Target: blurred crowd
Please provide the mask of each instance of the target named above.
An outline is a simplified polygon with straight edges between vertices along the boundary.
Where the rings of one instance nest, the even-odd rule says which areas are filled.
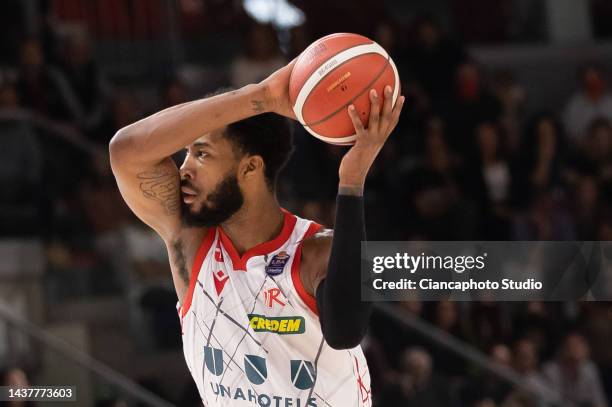
[[[611,352],[609,344],[612,337],[611,310],[609,304],[532,302],[526,303],[488,302],[474,303],[441,301],[433,303],[405,302],[397,306],[406,314],[429,322],[438,330],[474,347],[489,357],[491,362],[503,370],[515,372],[524,383],[523,387],[513,385],[480,366],[470,362],[430,338],[408,329],[386,314],[378,311],[374,315],[369,336],[364,345],[373,379],[373,394],[378,395],[379,406],[460,406],[485,407],[588,406],[608,406],[610,399]]]
[[[366,185],[367,238],[374,240],[612,240],[612,96],[608,83],[612,77],[598,60],[585,65],[575,75],[575,89],[559,111],[525,109],[530,93],[510,72],[489,72],[454,35],[444,33],[437,19],[427,14],[403,23],[383,13],[365,24],[343,27],[370,36],[388,50],[398,67],[407,101],[399,124],[372,169]],[[61,1],[47,2],[39,36],[26,36],[16,25],[0,44],[9,57],[0,68],[0,181],[0,236],[43,240],[47,265],[46,302],[59,302],[72,297],[125,294],[132,304],[129,313],[142,346],[151,350],[180,348],[180,334],[165,249],[160,239],[133,216],[120,197],[108,163],[107,144],[117,130],[157,110],[193,99],[212,84],[195,84],[176,70],[136,88],[105,73],[104,64],[96,59],[96,38],[86,25],[62,24]],[[377,312],[364,345],[369,359],[376,406],[472,406],[477,407],[555,405],[606,407],[612,398],[612,309],[608,303],[411,303],[398,304],[402,310],[481,350],[503,368],[514,369],[542,399],[536,403],[528,390],[517,389]],[[326,20],[313,17],[307,2],[295,2],[306,10],[305,24],[280,31],[253,21],[242,11],[231,14],[228,7],[215,9],[209,27],[240,27],[243,40],[232,60],[214,74],[214,86],[239,86],[258,81],[288,62],[317,37],[328,32]],[[332,228],[338,164],[346,149],[318,142],[295,124],[296,152],[280,180],[278,194],[283,206]],[[189,30],[189,18],[182,23]]]

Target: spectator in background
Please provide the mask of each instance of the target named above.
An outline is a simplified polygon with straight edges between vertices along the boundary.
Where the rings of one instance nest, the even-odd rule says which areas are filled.
[[[236,58],[233,62],[230,68],[230,81],[232,86],[241,87],[251,83],[257,83],[273,72],[286,64],[286,60],[280,51],[277,34],[272,25],[268,25],[253,23],[246,37],[246,41],[244,53]]]
[[[17,78],[17,74],[13,69],[5,67],[0,67],[0,107],[4,109],[16,109],[20,107],[20,102],[19,97],[16,86]]]
[[[521,118],[526,97],[526,90],[516,80],[514,76],[509,72],[505,71],[498,73],[495,77],[493,87],[494,92],[502,107],[502,113],[500,117],[500,125],[505,135],[505,145],[509,154],[514,157],[518,152],[520,148],[521,136]]]
[[[2,379],[2,386],[29,386],[30,384],[27,375],[23,369],[19,367],[10,367],[3,371],[1,375]]]
[[[123,251],[126,261],[124,277],[126,281],[122,284],[131,303],[130,310],[131,314],[132,332],[143,332],[147,334],[139,336],[139,347],[148,351],[163,349],[176,348],[180,343],[180,329],[176,315],[176,298],[172,284],[168,279],[170,271],[168,264],[168,254],[163,242],[153,230],[142,223],[133,220],[122,227],[122,237]]]
[[[521,207],[528,203],[528,199],[538,193],[554,190],[562,185],[562,165],[565,154],[565,137],[561,125],[554,115],[550,113],[541,113],[534,116],[527,125],[522,143],[520,162],[517,171],[518,181],[514,199],[516,204]]]
[[[512,321],[514,340],[527,339],[534,343],[542,360],[547,360],[554,356],[554,351],[558,346],[563,326],[568,325],[563,312],[563,304],[537,301],[531,301],[524,303],[519,303],[513,314]]]
[[[42,154],[38,137],[34,130],[28,122],[12,115],[21,107],[16,86],[16,75],[14,71],[7,69],[0,71],[0,109],[9,114],[0,120],[0,182],[3,187],[0,191],[0,236],[32,236],[39,233],[38,227],[42,224],[40,211],[43,197],[42,187],[43,175]]]
[[[608,405],[603,392],[598,370],[589,355],[589,347],[584,337],[579,332],[569,332],[564,338],[557,358],[543,367],[543,375],[548,385],[561,396],[564,402],[576,406],[607,407]]]
[[[400,72],[403,72],[403,58],[404,56],[401,52],[400,45],[400,29],[394,21],[386,18],[385,20],[379,21],[374,30],[372,37],[373,40],[386,50],[393,59]]]
[[[428,310],[430,314],[429,318],[433,324],[435,326],[442,331],[450,335],[460,338],[464,338],[462,327],[460,323],[458,306],[456,302],[444,300],[429,304],[432,307]]]
[[[423,348],[409,348],[402,353],[401,358],[401,371],[395,380],[386,390],[381,404],[385,406],[400,406],[405,407],[420,406],[443,407],[452,405],[450,390],[449,385],[445,380],[437,376],[434,372],[432,360],[431,356]]]
[[[444,180],[449,189],[448,194],[458,196],[459,192],[459,174],[463,171],[462,162],[459,156],[452,151],[448,143],[447,125],[440,116],[432,115],[425,122],[423,131],[425,137],[421,140],[416,140],[421,146],[422,152],[418,155],[417,172],[428,172],[439,177]],[[455,199],[449,200],[454,201]]]
[[[581,144],[581,149],[586,162],[586,167],[590,169],[602,180],[610,180],[612,177],[612,125],[610,120],[605,118],[597,118],[590,123],[586,136]]]
[[[89,131],[97,129],[103,121],[108,113],[110,86],[94,60],[91,39],[85,29],[80,27],[75,27],[68,31],[62,43],[61,61],[55,78],[63,100],[66,102],[66,109],[58,114],[57,118],[72,121],[82,130]]]
[[[598,227],[597,240],[612,241],[612,212],[608,207],[602,214]],[[612,357],[611,359],[611,365],[612,363]]]
[[[538,398],[534,396],[536,394],[530,391],[526,392],[522,390],[513,390],[511,385],[506,381],[501,379],[496,375],[492,375],[487,372],[482,372],[469,380],[461,393],[464,405],[477,406],[483,405],[511,407],[536,407]],[[500,369],[509,371],[513,367],[517,369],[515,362],[516,358],[516,352],[514,355],[506,344],[502,343],[497,343],[492,346],[488,352],[493,362],[497,364]],[[521,374],[528,384],[530,383],[529,373],[525,370],[518,370],[517,373]],[[524,360],[530,363],[534,360],[530,358],[533,355],[528,353],[529,358]]]
[[[108,143],[115,133],[121,128],[133,123],[142,117],[138,107],[139,105],[132,94],[125,92],[116,92],[111,99],[109,109],[109,113],[96,129],[90,133],[90,139],[98,144],[100,147],[105,148]]]
[[[6,386],[14,388],[19,387],[26,387],[30,385],[27,375],[24,370],[18,367],[10,367],[1,372],[0,373],[1,381],[0,386]],[[38,405],[31,401],[19,401],[0,401],[0,406],[13,407],[32,407]]]
[[[184,82],[177,76],[173,76],[165,81],[161,89],[161,96],[162,104],[161,108],[165,108],[177,105],[184,103],[188,101],[187,89]]]
[[[600,187],[597,179],[594,175],[588,174],[582,174],[577,177],[574,185],[572,206],[573,214],[576,223],[577,231],[577,238],[580,240],[594,240],[596,237],[599,218],[604,206],[600,201]]]
[[[443,300],[432,304],[433,308],[432,322],[434,326],[443,332],[460,340],[466,340],[466,336],[463,328],[462,321],[459,317],[459,311],[457,302]],[[452,379],[459,380],[465,373],[466,365],[464,359],[448,349],[437,345],[430,349],[432,357],[436,364],[438,373],[448,379]]]
[[[408,346],[415,347],[425,347],[430,344],[429,340],[415,332],[399,322],[388,314],[379,310],[375,309],[370,325],[370,330],[373,335],[381,346],[385,353],[387,361],[391,370],[388,375],[393,376],[397,371],[401,369],[401,361],[398,357]],[[397,308],[402,312],[414,318],[422,318],[423,303],[417,300],[396,303]]]
[[[67,107],[65,98],[63,99],[56,80],[58,76],[47,66],[41,43],[36,39],[30,38],[21,43],[19,65],[19,76],[18,89],[21,102],[24,107],[44,116],[50,117],[54,117],[66,111]]]
[[[501,104],[486,86],[480,69],[474,61],[466,61],[457,67],[454,85],[448,98],[441,102],[439,109],[446,121],[450,132],[453,136],[451,140],[451,144],[454,150],[466,156],[474,150],[475,143],[473,137],[474,132],[478,125],[484,122],[497,122],[501,113]]]
[[[552,403],[558,400],[557,396],[547,385],[539,370],[540,366],[538,351],[536,344],[531,340],[527,338],[521,338],[513,345],[512,365],[515,370],[523,379],[526,383],[528,389],[527,393],[531,396],[538,395],[543,398],[545,403]]]
[[[493,167],[501,163],[505,164],[503,159],[504,153],[503,139],[500,134],[500,130],[496,123],[492,122],[481,122],[476,128],[475,135],[476,141],[475,146],[477,147],[478,157],[486,171],[489,166]],[[507,188],[499,188],[497,191],[493,190],[492,185],[487,185],[490,191],[493,200],[505,200],[507,195]]]
[[[122,199],[114,181],[110,167],[107,152],[103,150],[94,153],[88,158],[87,175],[79,183],[76,199],[72,203],[72,214],[79,216],[83,229],[72,233],[82,233],[78,248],[87,257],[91,256],[93,265],[102,265],[106,269],[103,277],[94,272],[91,276],[94,293],[120,292],[120,288],[124,289],[121,279],[126,277],[123,272],[126,268],[126,248],[122,236],[122,228],[131,217],[131,213]]]
[[[467,400],[489,400],[497,405],[501,405],[502,401],[507,397],[511,390],[510,386],[506,381],[502,380],[496,375],[489,374],[488,372],[480,372],[475,378],[469,381],[463,393],[463,398]],[[503,343],[495,343],[489,348],[487,352],[493,363],[497,364],[498,367],[503,370],[509,370],[511,367],[511,352],[507,345]]]
[[[585,67],[580,71],[579,78],[579,88],[569,100],[565,108],[563,115],[565,122],[565,126],[572,141],[577,142],[584,137],[590,123],[595,119],[601,117],[612,120],[612,95],[606,90],[606,81],[603,69],[599,65],[591,64]]]
[[[446,125],[440,116],[432,116],[426,121],[425,128],[425,161],[423,165],[432,171],[452,180],[453,182],[457,182],[456,178],[457,172],[461,170],[461,162],[459,158],[449,147],[447,140],[447,133]]]
[[[79,186],[79,205],[83,209],[86,221],[90,229],[94,234],[95,238],[101,241],[107,241],[112,242],[116,240],[121,227],[125,224],[126,220],[131,219],[127,206],[123,203],[120,197],[119,192],[112,181],[112,175],[107,155],[102,150],[93,154],[89,159],[89,175]],[[112,254],[109,248],[109,256]]]
[[[603,385],[609,401],[612,400],[612,348],[610,345],[612,341],[612,303],[605,301],[586,301],[581,304],[581,319],[584,323],[584,331],[590,345],[591,354],[600,371]],[[612,294],[612,278],[609,277],[599,281],[598,284],[591,289],[592,293],[596,295],[595,298],[610,298]],[[607,224],[605,228],[610,228],[611,225],[609,217],[601,222]],[[604,262],[609,265],[612,259],[608,256],[604,256]],[[602,235],[603,240],[612,240],[608,237],[607,239]]]
[[[516,217],[513,224],[513,235],[514,240],[573,240],[576,238],[575,225],[574,221],[563,200],[549,191],[536,192],[530,199],[527,212],[523,215]]]
[[[507,345],[501,343],[497,343],[492,345],[489,352],[491,359],[495,362],[500,366],[504,368],[509,368],[511,365],[512,355],[510,350]]]
[[[423,15],[415,20],[414,27],[413,42],[401,57],[401,61],[406,61],[408,72],[400,72],[406,77],[411,76],[426,95],[434,100],[446,95],[453,86],[456,69],[467,57],[465,50],[459,45],[454,43],[448,38],[443,36],[439,23],[431,16]]]
[[[513,184],[513,178],[511,166],[505,155],[499,128],[494,122],[482,122],[476,129],[476,136],[477,154],[474,160],[470,160],[471,166],[465,187],[476,202],[481,213],[481,224],[483,235],[486,239],[497,240],[507,240],[510,234],[510,222],[511,212],[509,206]]]
[[[404,169],[400,179],[395,183],[407,185],[401,196],[401,202],[411,202],[408,208],[398,208],[399,213],[406,213],[402,239],[408,238],[433,239],[468,239],[475,234],[475,226],[474,212],[462,199],[459,182],[463,170],[458,156],[452,152],[447,142],[445,123],[437,116],[432,116],[425,123],[423,144],[421,148],[422,153],[418,155],[425,158],[420,161],[412,161],[407,160],[403,163]]]
[[[491,349],[491,347],[502,342],[507,338],[510,324],[506,317],[507,316],[500,302],[494,301],[480,300],[482,301],[472,302],[469,312],[469,331],[472,343],[483,350]]]

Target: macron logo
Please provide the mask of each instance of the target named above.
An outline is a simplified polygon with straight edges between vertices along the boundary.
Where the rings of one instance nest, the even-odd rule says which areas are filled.
[[[224,286],[229,278],[229,276],[225,274],[222,270],[220,270],[215,273],[213,271],[213,276],[215,288],[216,292],[219,297],[220,294],[223,290]]]

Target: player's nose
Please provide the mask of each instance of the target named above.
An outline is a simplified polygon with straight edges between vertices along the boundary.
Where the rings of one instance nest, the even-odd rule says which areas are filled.
[[[182,179],[188,178],[193,179],[194,177],[194,172],[192,168],[190,166],[187,159],[183,162],[183,163],[179,169],[180,177]]]

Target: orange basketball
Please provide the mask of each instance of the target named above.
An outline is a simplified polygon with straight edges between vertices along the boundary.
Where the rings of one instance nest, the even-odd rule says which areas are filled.
[[[361,35],[346,33],[339,33],[326,36],[314,42],[300,54],[292,70],[289,87],[290,100],[297,119],[312,135],[326,142],[334,144],[353,144],[355,140],[355,130],[347,111],[348,105],[353,104],[359,113],[363,123],[367,126],[370,110],[369,90],[376,89],[382,103],[384,86],[388,85],[393,88],[393,106],[399,97],[400,83],[397,68],[388,54],[380,45]]]

